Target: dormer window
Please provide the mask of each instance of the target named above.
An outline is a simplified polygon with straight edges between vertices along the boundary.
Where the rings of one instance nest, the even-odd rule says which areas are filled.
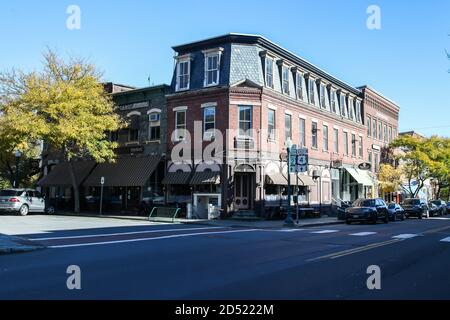
[[[205,87],[218,85],[220,77],[220,67],[221,57],[223,49],[221,48],[212,49],[203,51],[205,58],[205,66],[204,85]]]
[[[345,100],[345,96],[346,95],[342,94],[340,96],[340,102],[341,116],[345,117],[346,115],[346,109]]]
[[[273,88],[273,68],[274,60],[271,58],[266,56],[265,67],[266,75],[265,73],[266,86],[270,88]]]
[[[330,91],[330,99],[331,109],[333,113],[336,113],[337,109],[336,108],[336,101],[335,90],[331,88]]]
[[[289,67],[285,66],[284,66],[282,68],[282,77],[283,93],[285,94],[289,94]]]
[[[297,72],[296,75],[296,85],[297,99],[302,100],[303,100],[303,76],[301,73]]]
[[[315,91],[314,89],[315,83],[314,79],[309,79],[309,89],[308,87],[309,93],[309,101],[311,104],[315,104],[315,100],[314,91]]]
[[[177,76],[176,87],[176,91],[187,90],[189,90],[190,86],[190,68],[191,62],[189,57],[184,57],[186,58],[182,58],[178,59],[177,66]]]
[[[326,103],[325,92],[325,88],[324,84],[320,84],[320,102],[321,108],[326,108]]]

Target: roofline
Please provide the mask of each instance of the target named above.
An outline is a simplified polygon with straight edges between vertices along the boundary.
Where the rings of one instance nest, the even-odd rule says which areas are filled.
[[[389,102],[393,104],[399,109],[400,109],[400,105],[393,100],[389,98],[388,98],[384,95],[377,91],[371,87],[367,85],[363,85],[365,86],[356,87],[362,91],[363,89],[367,89],[378,95]]]
[[[356,95],[360,95],[362,92],[357,88],[350,85],[326,72],[315,65],[286,49],[260,35],[256,35],[237,33],[231,33],[181,45],[173,46],[172,49],[176,52],[184,51],[205,45],[223,42],[238,43],[258,44],[286,58],[325,79]]]
[[[161,85],[150,86],[141,88],[137,88],[130,90],[113,93],[110,95],[115,96],[116,96],[128,94],[133,93],[137,93],[145,91],[155,90],[164,89],[170,89],[170,86],[166,84],[159,84]]]

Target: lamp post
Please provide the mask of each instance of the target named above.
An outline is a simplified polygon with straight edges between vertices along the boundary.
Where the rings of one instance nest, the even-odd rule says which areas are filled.
[[[287,209],[287,217],[284,224],[287,226],[294,226],[294,222],[292,218],[291,201],[291,189],[290,168],[290,154],[293,143],[289,138],[285,143],[285,146],[287,150],[287,162],[288,166],[287,167],[288,171],[287,175],[288,185],[288,197],[287,202],[288,200]]]
[[[22,155],[22,154],[18,149],[15,153],[16,163],[16,168],[14,184],[14,188],[18,188],[19,186],[19,171],[20,159]]]

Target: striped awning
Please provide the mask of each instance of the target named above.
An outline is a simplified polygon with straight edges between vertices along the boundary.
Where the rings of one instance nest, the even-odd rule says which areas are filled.
[[[44,187],[49,186],[63,186],[67,187],[72,185],[71,177],[68,163],[62,163],[53,166],[48,174],[41,178],[37,184]],[[95,165],[95,161],[77,161],[72,163],[74,171],[76,182],[78,186],[82,183],[92,170]]]
[[[288,185],[288,181],[286,176],[281,173],[267,173],[266,178],[266,184],[268,184],[286,186]],[[316,184],[312,178],[308,176],[304,175],[298,175],[299,181],[299,186],[315,186]],[[291,181],[291,185],[296,185],[297,181],[296,180],[296,174],[291,174],[290,177]]]
[[[215,185],[220,184],[220,172],[208,171],[204,171],[202,172],[195,172],[192,178],[191,177],[190,185]]]
[[[85,181],[84,186],[100,186],[101,177],[104,177],[105,181],[104,187],[140,187],[145,185],[160,163],[161,157],[159,156],[146,156],[144,157],[120,158],[116,159],[115,163],[106,163],[98,164],[97,166]]]
[[[168,172],[162,182],[162,184],[169,185],[185,185],[189,184],[190,176],[191,178],[192,173],[190,172],[176,171],[178,172]]]

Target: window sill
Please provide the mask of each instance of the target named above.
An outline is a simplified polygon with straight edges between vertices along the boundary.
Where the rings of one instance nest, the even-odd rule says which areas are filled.
[[[126,146],[135,145],[139,145],[139,141],[130,141],[125,143]]]
[[[204,88],[216,87],[220,84],[218,83],[215,83],[211,84],[204,84]]]
[[[145,140],[145,144],[161,144],[161,140],[147,140],[146,142]]]
[[[189,86],[188,88],[181,88],[174,90],[177,92],[182,92],[190,90]]]

